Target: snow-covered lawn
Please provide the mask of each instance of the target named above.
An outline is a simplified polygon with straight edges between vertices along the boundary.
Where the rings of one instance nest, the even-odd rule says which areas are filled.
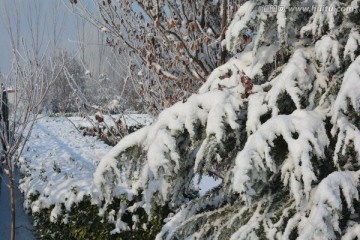
[[[21,172],[26,176],[20,181],[19,189],[26,195],[25,207],[29,207],[35,212],[40,209],[63,203],[69,208],[74,202],[82,200],[83,196],[91,194],[93,174],[100,160],[111,148],[100,140],[90,136],[83,137],[74,127],[69,121],[64,118],[54,118],[44,117],[35,125],[30,139],[24,150],[23,155],[19,163]],[[33,194],[40,194],[38,200],[30,204],[28,199]]]
[[[41,209],[48,208],[52,209],[50,220],[55,221],[61,216],[60,220],[67,224],[68,218],[62,207],[64,205],[67,210],[71,210],[72,205],[83,200],[84,196],[99,196],[98,191],[94,184],[94,174],[99,163],[112,148],[98,138],[90,136],[83,136],[76,128],[89,126],[85,119],[78,117],[72,117],[68,119],[64,117],[43,117],[38,120],[33,129],[32,134],[25,148],[18,165],[23,176],[20,180],[19,188],[24,194],[24,207],[34,212],[39,212]],[[198,187],[200,196],[208,190],[221,183],[221,180],[215,180],[210,177],[204,176],[200,183],[197,185],[198,177],[197,175],[194,180],[194,184]],[[129,126],[140,123],[143,124],[148,124],[152,122],[151,118],[145,115],[130,115],[126,120]],[[111,122],[110,118],[105,115],[105,121]]]
[[[19,189],[25,194],[25,198],[24,207],[35,211],[55,205],[52,215],[55,219],[60,208],[60,204],[64,203],[67,209],[74,203],[82,200],[85,195],[91,195],[94,190],[93,184],[93,175],[97,166],[104,155],[108,153],[111,147],[107,145],[96,137],[84,136],[78,132],[72,123],[64,117],[42,117],[35,125],[30,139],[25,147],[22,158],[19,163],[20,171],[25,175],[20,181]],[[151,122],[151,118],[146,115],[136,114],[127,117],[126,120],[129,125],[140,123],[147,124]],[[79,117],[71,117],[70,119],[77,127],[88,126],[86,120]],[[40,196],[33,203],[30,199],[32,194]],[[105,120],[110,123],[111,119],[105,115]]]

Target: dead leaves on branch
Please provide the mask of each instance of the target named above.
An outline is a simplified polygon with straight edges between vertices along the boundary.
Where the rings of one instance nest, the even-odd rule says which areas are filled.
[[[106,27],[111,30],[108,34],[107,44],[115,48],[128,47],[132,49],[132,57],[139,57],[144,65],[137,66],[133,73],[133,80],[142,82],[137,84],[139,93],[143,94],[143,101],[154,109],[160,109],[165,106],[169,106],[178,100],[182,101],[185,97],[198,90],[200,83],[205,81],[209,73],[218,66],[222,49],[217,39],[222,32],[221,19],[223,15],[218,11],[219,5],[210,1],[201,2],[195,1],[159,1],[137,0],[136,3],[142,11],[135,11],[131,0],[116,1],[101,0],[102,4],[98,5]],[[135,76],[139,71],[148,72],[148,80]],[[228,17],[237,9],[229,8]],[[186,92],[182,98],[177,96],[179,92]],[[230,6],[235,6],[231,0]],[[183,79],[184,85],[179,84]],[[165,96],[171,96],[171,100]],[[197,16],[196,20],[193,16]],[[154,65],[162,67],[154,67]]]

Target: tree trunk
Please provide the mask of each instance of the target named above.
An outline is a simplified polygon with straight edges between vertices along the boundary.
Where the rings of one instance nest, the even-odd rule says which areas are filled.
[[[15,240],[15,222],[16,224],[15,217],[15,191],[14,178],[13,171],[10,167],[9,172],[10,187],[9,185],[10,191],[11,211],[11,227],[10,240]]]

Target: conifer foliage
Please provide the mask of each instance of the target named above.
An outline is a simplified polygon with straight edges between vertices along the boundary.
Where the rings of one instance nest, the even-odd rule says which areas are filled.
[[[156,239],[340,239],[352,239],[360,235],[359,218],[359,206],[360,99],[359,14],[355,8],[351,11],[319,11],[315,12],[289,11],[289,6],[296,6],[299,2],[281,0],[280,4],[287,7],[287,11],[263,12],[263,1],[248,1],[240,6],[229,25],[222,43],[233,56],[229,61],[212,72],[198,92],[162,112],[154,124],[124,138],[99,164],[94,179],[98,192],[98,199],[110,205],[115,197],[124,199],[122,206],[116,214],[116,233],[129,228],[122,220],[124,212],[142,208],[152,217],[157,206],[167,206],[174,214],[170,214]],[[221,185],[210,190],[204,195],[198,195],[194,180],[195,176],[211,176],[222,180]],[[315,0],[307,2],[315,6],[358,7],[359,1],[337,1]],[[251,42],[244,45],[244,36],[250,31],[256,31]],[[134,196],[141,196],[138,201],[132,201]]]

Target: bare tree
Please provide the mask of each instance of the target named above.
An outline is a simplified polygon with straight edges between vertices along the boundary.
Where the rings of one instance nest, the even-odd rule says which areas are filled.
[[[46,98],[46,102],[44,102],[45,105],[50,112],[55,113],[73,112],[76,111],[75,97],[74,93],[67,80],[64,69],[67,69],[75,79],[76,83],[79,87],[80,92],[84,89],[85,80],[84,77],[84,72],[83,68],[76,57],[72,53],[65,51],[58,53],[54,53],[51,55],[54,62],[56,62],[58,67],[57,71],[60,71],[54,84],[50,87],[48,96]],[[51,72],[52,68],[46,67],[46,72]],[[62,68],[61,62],[64,62],[65,67]]]
[[[35,54],[32,49],[28,49],[25,43],[23,44],[24,54],[17,52],[18,60],[15,56],[10,74],[2,78],[1,102],[1,106],[8,109],[8,116],[3,115],[0,121],[0,138],[2,145],[2,155],[5,171],[10,181],[9,188],[10,188],[11,214],[12,219],[11,228],[11,240],[15,239],[15,197],[14,192],[15,188],[14,175],[14,166],[22,154],[24,147],[30,136],[33,127],[41,111],[42,104],[49,89],[56,79],[64,64],[64,58],[62,62],[55,62],[46,58],[46,53],[42,54],[35,62],[34,56]],[[12,89],[11,96],[9,96],[8,89]],[[45,65],[51,71],[45,71]]]
[[[226,26],[239,4],[243,2],[239,0],[213,1],[204,0],[198,1],[159,1],[137,0],[115,1],[92,0],[93,5],[100,11],[96,14],[88,4],[81,1],[67,1],[71,9],[85,19],[91,22],[107,35],[107,44],[121,53],[126,53],[130,58],[128,74],[142,99],[147,106],[148,111],[155,113],[179,100],[185,100],[188,95],[195,92],[213,69],[225,62],[228,57],[226,50],[221,46],[225,36]]]
[[[8,35],[12,55],[8,61],[12,63],[12,67],[6,74],[1,77],[1,85],[0,94],[2,113],[0,121],[0,133],[2,166],[9,180],[10,197],[11,207],[11,228],[10,239],[15,240],[15,197],[14,192],[15,188],[14,167],[22,152],[25,144],[28,140],[32,129],[38,116],[42,109],[45,97],[50,87],[57,77],[64,64],[64,60],[55,62],[47,56],[50,51],[50,45],[45,37],[45,30],[47,26],[46,16],[44,6],[38,1],[22,1],[18,0],[8,1],[1,1],[1,19]]]
[[[82,67],[84,72],[83,78],[85,79],[85,88],[81,90],[90,104],[95,104],[106,108],[106,105],[111,105],[111,102],[119,102],[122,108],[129,108],[140,109],[139,105],[138,98],[129,77],[127,76],[130,59],[126,52],[119,54],[117,50],[108,46],[106,43],[106,37],[99,29],[82,19],[78,18],[76,22],[77,34],[77,40],[72,42],[78,43],[78,50],[76,56]]]
[[[51,48],[55,51],[61,48],[61,42],[64,42],[64,33],[65,33],[68,20],[67,19],[67,15],[62,10],[61,6],[62,6],[60,1],[52,1],[52,7],[50,11],[51,16],[49,17],[49,21],[48,34],[50,37]]]

